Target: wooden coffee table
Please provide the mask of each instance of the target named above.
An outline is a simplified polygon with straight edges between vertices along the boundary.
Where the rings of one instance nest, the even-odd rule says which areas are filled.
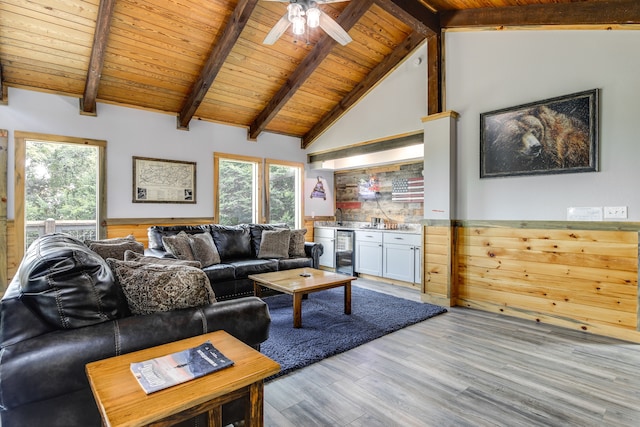
[[[253,281],[255,295],[260,297],[260,290],[261,286],[285,293],[293,296],[293,324],[294,328],[300,328],[302,325],[302,299],[304,295],[337,287],[344,286],[344,314],[351,314],[351,282],[357,278],[351,276],[327,271],[310,268],[294,269],[253,275],[249,275],[248,278]]]
[[[203,413],[209,413],[209,426],[219,426],[223,423],[221,405],[239,398],[245,398],[248,405],[245,417],[245,426],[263,426],[263,379],[280,371],[280,365],[222,330],[215,332],[86,364],[86,371],[104,426],[124,426],[171,425]],[[197,346],[208,340],[235,364],[222,370],[146,395],[130,370],[130,363],[143,361]]]

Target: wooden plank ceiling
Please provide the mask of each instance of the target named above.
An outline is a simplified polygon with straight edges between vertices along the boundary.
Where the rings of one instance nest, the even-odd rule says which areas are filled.
[[[0,5],[0,96],[6,101],[8,86],[79,97],[81,114],[99,114],[96,102],[111,103],[176,115],[178,128],[187,128],[191,120],[196,119],[247,127],[249,139],[255,139],[264,131],[300,137],[305,148],[428,38],[429,113],[440,112],[440,51],[438,42],[444,29],[480,26],[637,24],[640,20],[640,2],[632,0],[358,0],[320,4],[320,8],[347,30],[354,41],[345,46],[336,43],[320,29],[311,30],[306,37],[294,37],[290,29],[273,45],[263,45],[262,40],[286,11],[286,2],[255,0],[1,0]]]

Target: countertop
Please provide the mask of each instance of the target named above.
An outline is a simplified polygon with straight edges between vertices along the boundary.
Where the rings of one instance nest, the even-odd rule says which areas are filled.
[[[329,221],[314,221],[314,228],[323,228],[339,230],[351,230],[355,231],[360,230],[384,232],[406,233],[411,234],[420,234],[422,226],[421,224],[398,224],[398,229],[393,229],[377,228],[371,227],[369,222],[364,222],[346,221],[339,225],[335,222]]]

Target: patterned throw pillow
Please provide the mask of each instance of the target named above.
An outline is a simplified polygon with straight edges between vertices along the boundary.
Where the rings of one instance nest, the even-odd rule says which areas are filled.
[[[128,250],[142,254],[144,251],[144,245],[141,243],[136,241],[134,235],[130,235],[123,238],[116,238],[100,240],[85,240],[84,243],[93,251],[99,255],[104,259],[112,258],[120,260],[124,260],[124,253]]]
[[[262,233],[262,237],[258,257],[259,259],[289,258],[290,230],[288,229],[277,229],[275,230],[264,230]]]
[[[215,295],[205,273],[200,269],[193,267],[178,265],[145,264],[136,262],[108,259],[107,262],[112,270],[117,282],[122,289],[132,314],[140,315],[206,305],[216,302]]]
[[[202,265],[200,261],[181,260],[173,258],[162,258],[150,256],[146,256],[129,250],[127,250],[124,255],[124,261],[133,261],[146,264],[176,265],[190,266],[191,267],[202,268]]]
[[[166,250],[177,258],[183,260],[188,260],[192,261],[195,260],[190,244],[190,240],[188,234],[182,231],[176,235],[172,236],[163,236],[162,239],[163,244]]]
[[[289,252],[288,254],[290,258],[302,257],[306,257],[305,248],[305,235],[308,229],[292,229],[290,236]]]
[[[201,233],[188,236],[190,245],[194,258],[202,264],[202,267],[207,267],[221,262],[220,256],[210,233]]]

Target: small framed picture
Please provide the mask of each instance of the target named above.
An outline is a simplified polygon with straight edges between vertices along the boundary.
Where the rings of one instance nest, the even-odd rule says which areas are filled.
[[[133,203],[196,203],[196,162],[190,162],[139,157],[133,156]]]

